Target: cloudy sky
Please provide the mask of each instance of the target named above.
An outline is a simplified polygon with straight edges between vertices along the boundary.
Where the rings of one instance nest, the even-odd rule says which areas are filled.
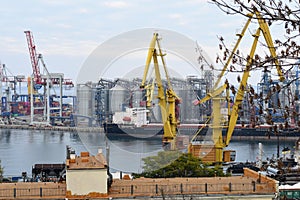
[[[197,0],[175,1],[168,0],[164,1],[142,0],[143,1],[132,0],[128,1],[82,0],[29,0],[25,1],[12,0],[8,1],[1,1],[0,10],[0,22],[1,26],[0,43],[0,61],[5,64],[13,75],[17,75],[22,74],[27,76],[31,74],[32,70],[24,30],[32,30],[36,47],[38,53],[42,53],[49,72],[63,72],[65,76],[76,80],[82,66],[90,54],[100,45],[111,38],[123,33],[137,29],[149,28],[166,29],[174,31],[184,35],[198,42],[211,59],[215,60],[218,48],[218,41],[217,36],[220,35],[228,39],[229,45],[235,41],[235,35],[242,27],[242,25],[245,20],[237,16],[227,16],[216,7],[205,0]]]

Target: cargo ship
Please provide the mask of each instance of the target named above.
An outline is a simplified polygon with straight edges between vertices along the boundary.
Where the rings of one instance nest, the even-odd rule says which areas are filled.
[[[233,140],[238,139],[238,140],[247,139],[261,139],[266,140],[270,139],[284,138],[288,140],[292,140],[300,138],[300,132],[299,128],[289,128],[280,130],[276,134],[272,129],[272,125],[260,125],[253,128],[245,126],[240,125],[236,125],[232,137]],[[124,125],[113,123],[104,123],[104,132],[109,136],[113,136],[113,135],[117,136],[124,135],[132,136],[138,138],[147,138],[160,137],[163,133],[163,124],[150,124],[144,125],[140,127],[136,127],[132,125]],[[178,133],[182,135],[187,135],[192,136],[196,134],[205,124],[184,124],[178,126]],[[226,132],[226,129],[223,129],[223,136]]]
[[[126,134],[137,137],[143,138],[147,138],[151,137],[160,136],[163,134],[163,124],[157,123],[153,123],[147,124],[137,127],[131,124],[126,125],[122,124],[110,123],[105,122],[103,125],[105,134],[115,134],[119,135]],[[182,125],[178,125],[178,133],[182,134],[183,135],[192,135],[196,133],[204,124],[180,124]]]
[[[127,108],[125,112],[116,112],[113,117],[113,122],[105,122],[103,125],[104,131],[108,137],[114,137],[125,136],[139,138],[143,139],[148,138],[161,138],[163,131],[163,123],[149,123],[146,118],[146,115],[148,111],[144,108]],[[232,137],[233,140],[253,139],[268,140],[276,140],[280,138],[284,138],[286,140],[294,140],[300,138],[300,128],[295,126],[291,126],[288,128],[280,128],[276,131],[274,131],[274,125],[264,124],[253,127],[247,124],[236,124]],[[197,134],[202,136],[206,135],[207,130],[201,130],[205,125],[206,124],[202,123],[197,124],[178,124],[178,133],[181,135],[187,135],[192,137]],[[226,130],[224,127],[223,132],[224,137],[226,134]],[[279,123],[277,127],[280,127]]]
[[[107,135],[112,137],[116,135],[130,136],[143,139],[144,138],[152,138],[159,137],[160,139],[163,132],[163,123],[150,123],[147,119],[147,114],[149,111],[145,108],[139,107],[137,108],[126,108],[126,111],[119,112],[115,112],[113,116],[112,122],[105,122],[103,125],[104,131]],[[178,127],[178,132],[182,135],[192,135],[196,133],[204,124],[179,124]]]

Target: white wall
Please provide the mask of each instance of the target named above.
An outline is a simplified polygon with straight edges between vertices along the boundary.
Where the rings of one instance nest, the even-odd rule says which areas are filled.
[[[71,191],[72,195],[86,195],[90,193],[91,192],[95,192],[105,194],[107,194],[107,170],[105,169],[90,169],[88,170],[67,170],[66,175],[66,179],[67,191]]]

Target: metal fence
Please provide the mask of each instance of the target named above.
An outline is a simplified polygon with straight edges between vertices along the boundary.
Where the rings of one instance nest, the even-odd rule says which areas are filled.
[[[43,188],[39,187],[41,188],[16,188],[4,189],[0,189],[0,199],[7,198],[22,198],[39,197],[43,198],[44,197],[54,197],[52,196],[61,197],[65,197],[66,195],[66,189],[64,188]]]
[[[164,184],[147,185],[135,185],[117,186],[113,186],[110,190],[109,194],[114,194],[122,196],[122,195],[127,196],[150,195],[164,195],[169,194],[167,195],[180,194],[232,194],[262,194],[260,193],[269,194],[275,192],[275,188],[271,187],[266,183],[262,183],[258,184],[255,182],[250,183],[225,183],[207,184],[209,183],[190,184],[186,183],[182,184],[169,184],[163,185]]]

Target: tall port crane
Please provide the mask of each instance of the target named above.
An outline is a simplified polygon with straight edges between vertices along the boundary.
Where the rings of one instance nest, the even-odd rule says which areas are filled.
[[[24,32],[26,35],[27,42],[29,51],[30,57],[31,62],[33,71],[34,83],[36,85],[31,86],[38,90],[39,89],[41,88],[42,84],[42,80],[39,66],[38,61],[38,56],[36,50],[36,48],[33,37],[32,32],[28,30],[29,31],[24,31]]]
[[[31,31],[28,30],[23,32],[27,35],[26,36],[27,41],[30,57],[33,72],[34,86],[33,84],[34,89],[39,90],[42,86],[46,84],[45,76],[44,79],[40,69],[39,62],[41,62],[43,67],[43,70],[46,71],[46,75],[50,76],[51,82],[51,84],[55,84],[58,85],[60,84],[57,77],[54,76],[56,75],[52,73],[50,74],[45,64],[43,59],[42,54],[37,54],[36,49],[36,44],[35,46],[33,35]],[[65,85],[73,87],[74,85],[71,79],[67,79],[63,78],[62,83],[62,85]]]
[[[203,103],[211,98],[213,102],[213,125],[212,123],[213,134],[212,136],[213,144],[201,144],[192,142],[189,146],[189,152],[198,157],[202,157],[202,160],[208,162],[219,163],[231,161],[235,158],[235,151],[224,151],[224,148],[228,146],[230,142],[238,117],[240,106],[244,97],[244,94],[247,87],[247,81],[252,67],[255,63],[254,56],[260,34],[262,33],[268,48],[271,55],[272,60],[275,64],[280,81],[284,81],[283,72],[278,60],[272,39],[268,25],[256,9],[253,13],[248,14],[248,19],[241,33],[237,35],[239,37],[238,40],[217,81],[213,88],[213,91],[209,93],[205,98],[199,101],[199,103]],[[217,88],[229,64],[235,53],[240,42],[252,19],[254,14],[255,14],[259,24],[259,28],[257,29],[255,34],[253,35],[254,39],[249,56],[247,57],[247,61],[239,87],[238,91],[237,91],[232,109],[229,108],[228,122],[228,126],[224,128],[226,128],[226,136],[223,138],[222,132],[223,126],[221,126],[220,100],[222,99],[221,94],[224,89],[228,88],[228,84],[227,82],[219,88]]]
[[[147,84],[146,83],[147,78],[149,69],[152,59],[153,59],[154,68],[155,72],[155,82],[158,90],[157,99],[159,100],[159,104],[161,112],[163,124],[163,145],[165,149],[169,149],[174,150],[176,147],[176,142],[175,144],[176,139],[178,119],[178,115],[176,114],[177,104],[181,101],[173,89],[171,85],[167,68],[165,62],[164,58],[165,54],[164,55],[161,48],[159,42],[158,33],[154,33],[148,51],[144,73],[142,81],[140,87],[142,89],[150,89],[149,95],[147,99],[147,103],[149,106],[149,100],[150,102],[153,95],[154,86],[154,82]],[[164,88],[162,80],[158,61],[158,57],[160,57],[161,61],[164,71],[167,82],[166,88]]]
[[[62,109],[63,99],[63,91],[62,86],[65,85],[73,87],[74,86],[73,82],[69,79],[64,79],[64,74],[60,73],[49,73],[44,61],[42,54],[37,54],[32,32],[28,30],[23,32],[27,35],[26,36],[27,42],[32,66],[33,74],[28,80],[28,94],[30,95],[31,109],[31,123],[39,123],[38,121],[34,121],[34,117],[35,111],[33,110],[43,110],[45,122],[40,122],[48,125],[50,122],[50,116],[51,110],[59,110],[59,116],[55,118],[63,119]],[[50,102],[53,97],[50,94],[50,89],[54,85],[59,85],[59,96],[57,96],[55,92],[54,96],[59,99],[59,107],[51,106]],[[35,97],[41,97],[41,95],[38,95],[38,90],[43,86],[44,88],[44,97],[40,98],[41,100],[45,100],[43,107],[39,106],[34,106],[39,102],[35,102]],[[42,74],[40,70],[39,64],[40,62],[42,66],[45,73],[46,74]]]
[[[22,82],[26,82],[25,76],[23,75],[18,75],[16,76],[12,74],[6,66],[5,64],[0,63],[0,111],[0,115],[5,116],[10,116],[11,114],[11,110],[13,110],[11,107],[12,102],[16,102],[20,96],[21,94],[21,84]],[[17,95],[17,85],[19,82],[19,92]],[[2,84],[5,83],[5,86]],[[4,90],[4,95],[3,93]]]

